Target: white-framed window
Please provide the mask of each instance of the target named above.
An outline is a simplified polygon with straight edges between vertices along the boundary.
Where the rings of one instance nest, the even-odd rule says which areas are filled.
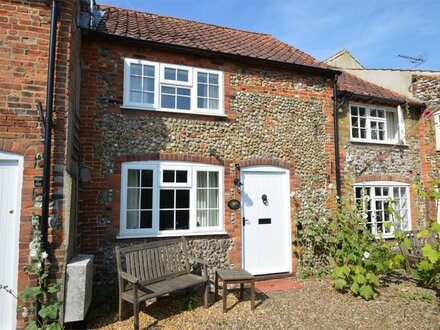
[[[206,69],[180,65],[126,58],[124,62],[124,97],[123,106],[132,108],[185,113],[195,113],[216,115],[220,115],[224,114],[223,98],[224,96],[224,85],[223,72],[218,70]]]
[[[223,211],[223,168],[219,166],[196,163],[156,161],[147,161],[143,162],[128,162],[122,164],[121,187],[121,236],[167,236],[197,233],[212,233],[224,231]]]
[[[393,231],[397,228],[406,231],[411,230],[410,208],[409,199],[409,185],[403,183],[387,181],[374,181],[354,185],[355,195],[355,199],[361,209],[365,214],[367,226],[372,233],[376,235],[381,235],[385,238],[389,238],[393,237]],[[390,214],[389,209],[392,205],[394,209],[394,213]],[[394,215],[400,216],[400,220],[394,217]],[[389,204],[393,200],[393,205]]]
[[[375,143],[389,143],[393,144],[400,143],[405,144],[405,136],[403,116],[403,112],[400,106],[395,109],[382,107],[373,105],[350,104],[350,134],[352,142],[353,141]]]
[[[440,111],[439,111],[435,113],[434,114],[434,123],[435,127],[436,145],[436,150],[439,151],[440,151]]]

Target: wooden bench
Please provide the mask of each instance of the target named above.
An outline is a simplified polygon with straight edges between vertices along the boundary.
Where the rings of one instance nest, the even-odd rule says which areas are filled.
[[[135,329],[139,329],[139,303],[143,301],[179,290],[189,288],[198,285],[203,284],[204,306],[208,308],[209,281],[207,270],[207,263],[203,260],[189,256],[188,251],[187,243],[184,237],[181,238],[141,244],[123,248],[115,247],[116,253],[119,293],[119,317],[122,321],[123,307],[124,300],[133,304],[134,322]],[[202,276],[191,273],[190,261],[201,264],[203,268]]]

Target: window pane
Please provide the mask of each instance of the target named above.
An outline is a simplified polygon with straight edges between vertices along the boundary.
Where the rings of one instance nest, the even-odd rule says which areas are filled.
[[[173,96],[166,95],[162,95],[162,107],[164,108],[168,108],[175,109],[175,97]]]
[[[377,117],[377,113],[375,109],[371,109],[370,114],[370,116]]]
[[[177,94],[183,96],[190,96],[190,89],[186,88],[177,88]]]
[[[159,219],[159,229],[162,230],[174,230],[174,211],[165,211],[161,210],[160,212]]]
[[[140,227],[143,228],[152,228],[152,211],[141,211]]]
[[[144,91],[146,91],[153,92],[154,90],[154,79],[150,78],[144,78]]]
[[[366,109],[361,107],[359,109],[359,115],[361,116],[365,116],[366,114]]]
[[[219,193],[218,189],[211,189],[209,192],[209,208],[218,208],[219,206],[218,199],[219,201]]]
[[[210,210],[209,213],[209,226],[218,226],[219,224],[219,211],[217,210]]]
[[[366,119],[362,118],[360,120],[360,126],[363,128],[367,127],[366,126]]]
[[[377,131],[375,130],[374,129],[371,133],[371,139],[376,140],[378,139]]]
[[[128,189],[127,192],[127,208],[130,209],[138,209],[139,207],[139,189]]]
[[[207,83],[207,73],[204,73],[198,72],[197,77],[198,78],[198,82],[203,83]]]
[[[189,190],[176,190],[176,208],[189,208],[189,194],[190,196]]]
[[[188,175],[187,171],[176,171],[176,182],[180,183],[184,183],[188,182]]]
[[[138,64],[132,64],[134,63],[130,64],[130,74],[133,75],[141,75],[142,73],[142,65]]]
[[[207,94],[208,89],[207,85],[202,84],[198,84],[198,91],[197,95],[201,97],[205,97],[209,96]]]
[[[128,187],[139,187],[139,170],[129,169],[128,172]]]
[[[379,140],[383,141],[384,139],[385,141],[385,132],[383,131],[379,131]]]
[[[360,130],[361,134],[361,138],[366,138],[366,129],[362,129]]]
[[[141,90],[142,88],[142,79],[141,77],[133,76],[131,77],[130,78],[130,89],[137,90]]]
[[[212,109],[218,109],[219,107],[219,101],[214,99],[210,99],[209,102],[209,108]]]
[[[141,209],[152,209],[152,189],[142,189],[141,194]]]
[[[142,102],[142,92],[136,92],[130,91],[130,102],[135,102],[139,103]]]
[[[209,172],[209,187],[217,187],[219,186],[218,173],[216,172]]]
[[[144,65],[143,75],[145,76],[154,77],[155,73],[154,74],[155,69],[154,66],[152,66]]]
[[[219,88],[218,86],[214,86],[210,85],[209,88],[209,97],[214,98],[218,98],[219,96]]]
[[[379,110],[377,111],[378,117],[382,118],[385,118],[385,115],[384,110]]]
[[[352,108],[351,106],[351,111],[352,115],[357,116],[358,114],[358,108],[353,106]]]
[[[208,221],[207,219],[208,215],[208,211],[204,210],[198,210],[196,216],[196,220],[198,228],[199,227],[204,227],[206,226]]]
[[[198,98],[198,108],[208,108],[208,100],[204,98]]]
[[[138,223],[139,217],[139,211],[128,211],[127,214],[127,229],[138,229],[139,227]]]
[[[197,192],[196,208],[199,209],[203,209],[208,207],[208,202],[207,198],[208,194],[208,190],[206,189],[198,189]]]
[[[197,174],[197,187],[207,187],[207,178],[208,172],[202,171],[198,171]]]
[[[188,82],[188,71],[186,70],[179,70],[181,69],[177,70],[177,80],[179,81]]]
[[[358,130],[357,128],[353,128],[352,130],[352,134],[353,138],[357,138],[359,137]]]
[[[356,117],[352,117],[351,120],[352,126],[357,127],[359,123],[359,119]]]
[[[161,91],[163,92],[161,93],[169,94],[173,94],[173,96],[176,92],[176,88],[172,87],[162,86]]]
[[[151,170],[142,170],[142,187],[152,187],[153,185],[153,171]]]
[[[146,102],[144,103],[150,104],[154,104],[154,93],[145,93],[146,97]]]
[[[177,109],[190,110],[190,98],[188,97],[179,97],[181,96],[177,97]]]
[[[181,230],[189,229],[189,210],[180,210],[176,211],[176,229]]]
[[[168,80],[176,80],[176,70],[171,68],[165,68],[164,73],[164,78]]]
[[[218,85],[219,83],[219,75],[215,74],[209,74],[209,82],[210,84],[214,84]]]
[[[163,170],[163,182],[175,182],[175,171],[173,170]]]
[[[160,207],[161,209],[168,208],[174,208],[174,190],[160,190]]]

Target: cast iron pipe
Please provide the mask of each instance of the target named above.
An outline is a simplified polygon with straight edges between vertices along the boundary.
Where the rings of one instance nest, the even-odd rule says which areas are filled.
[[[338,74],[335,74],[333,81],[333,89],[334,109],[333,113],[334,133],[334,141],[335,163],[336,185],[337,197],[341,198],[341,180],[340,165],[339,142],[339,133],[338,116],[338,112],[339,108],[337,94],[337,86]],[[340,199],[338,199],[338,205],[340,205]]]
[[[46,100],[45,126],[44,135],[43,178],[42,187],[43,191],[42,202],[42,208],[40,228],[41,230],[41,250],[47,252],[47,245],[49,213],[50,178],[51,174],[51,146],[52,124],[53,93],[54,87],[55,58],[57,21],[58,4],[57,0],[53,0],[51,8],[51,20],[49,45],[48,64]],[[40,317],[38,314],[41,308],[41,306],[37,298],[36,315],[37,319],[41,321]],[[44,271],[45,265],[43,261],[41,269],[42,274]]]

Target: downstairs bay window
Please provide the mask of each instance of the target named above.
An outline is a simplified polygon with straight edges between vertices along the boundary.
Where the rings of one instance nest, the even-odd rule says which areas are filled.
[[[396,229],[407,231],[411,230],[409,195],[409,189],[408,185],[397,182],[379,181],[375,182],[368,182],[356,185],[354,186],[355,194],[355,199],[365,218],[367,227],[372,233],[378,236],[381,235],[385,238],[389,238],[393,237],[393,231]],[[394,207],[394,213],[390,215],[389,208]]]
[[[153,161],[124,163],[122,167],[121,198],[121,236],[168,236],[190,234],[223,232],[223,168],[218,166],[201,164]]]
[[[370,105],[350,104],[350,131],[351,141],[359,142],[378,143],[392,144],[405,143],[405,133],[403,117],[403,112],[400,106],[396,109]]]
[[[151,110],[166,111],[185,113],[195,113],[213,115],[220,115],[224,114],[223,103],[223,73],[222,71],[172,64],[127,58],[124,62],[124,92],[123,107]]]

